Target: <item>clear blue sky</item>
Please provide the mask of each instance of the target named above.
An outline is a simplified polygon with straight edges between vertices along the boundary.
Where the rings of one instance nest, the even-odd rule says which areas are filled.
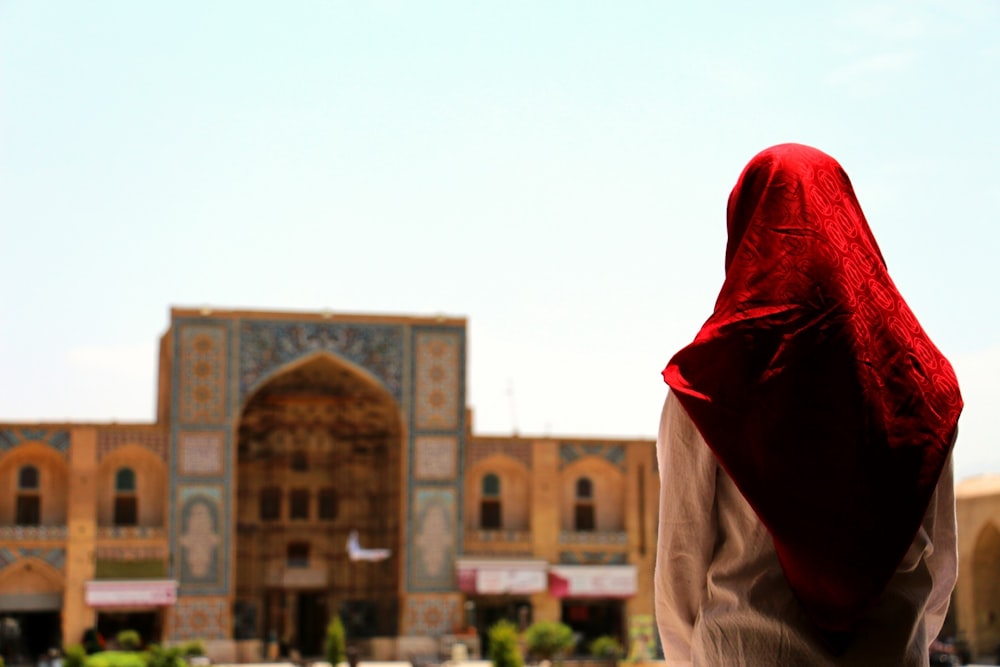
[[[957,368],[967,402],[956,459],[959,477],[1000,471],[1000,334],[995,272],[1000,240],[995,198],[1000,177],[1000,4],[992,0],[719,3],[627,2],[78,2],[4,0],[0,2],[0,421],[152,421],[158,338],[167,327],[169,306],[456,315],[469,318],[468,387],[478,433],[653,437],[665,388],[658,373],[672,353],[690,340],[709,314],[723,276],[726,197],[747,159],[769,144],[807,142],[837,157],[850,175],[895,280],[925,327]]]

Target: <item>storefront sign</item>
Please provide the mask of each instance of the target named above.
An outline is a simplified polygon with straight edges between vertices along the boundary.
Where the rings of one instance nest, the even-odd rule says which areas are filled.
[[[523,570],[511,569],[481,569],[476,572],[476,589],[477,593],[490,594],[511,593],[524,594],[545,591],[547,582],[545,572],[541,570],[527,569]]]
[[[610,566],[552,566],[549,571],[549,589],[551,596],[559,598],[626,598],[635,595],[637,591],[637,569],[632,565]]]
[[[169,606],[175,604],[177,596],[177,582],[173,580],[145,580],[123,581],[86,581],[85,600],[87,605],[94,608]]]
[[[458,561],[458,578],[460,590],[467,593],[488,594],[530,594],[544,591],[547,587],[546,564],[542,561],[481,561]]]

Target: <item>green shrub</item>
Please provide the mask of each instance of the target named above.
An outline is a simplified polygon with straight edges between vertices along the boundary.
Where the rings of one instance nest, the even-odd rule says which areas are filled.
[[[598,658],[611,660],[621,658],[624,654],[624,649],[620,641],[615,637],[608,635],[604,635],[595,639],[588,645],[588,649],[591,656]]]
[[[5,665],[5,661],[2,655],[0,655],[0,667],[4,667]]]
[[[187,667],[187,663],[183,657],[183,648],[178,646],[164,648],[159,645],[150,645],[144,656],[145,661],[143,667]]]
[[[346,637],[344,627],[339,615],[335,615],[329,623],[326,629],[325,648],[324,652],[326,660],[335,667],[346,659]]]
[[[538,621],[530,626],[525,632],[525,640],[531,654],[541,659],[549,660],[563,655],[572,649],[575,644],[575,639],[571,628],[563,623],[554,621]]]
[[[116,636],[116,641],[120,649],[124,651],[138,651],[142,646],[142,642],[140,634],[136,630],[127,629],[119,632]]]
[[[65,647],[64,652],[63,667],[83,667],[87,657],[87,653],[83,646],[79,644],[76,644]]]
[[[142,654],[137,652],[115,651],[103,651],[89,655],[84,662],[84,667],[147,667]]]
[[[204,656],[206,653],[204,643],[198,640],[193,640],[184,644],[181,648],[181,652],[184,657]]]
[[[494,667],[523,667],[524,662],[518,646],[518,635],[517,628],[511,621],[501,620],[488,629],[489,651],[489,656]]]

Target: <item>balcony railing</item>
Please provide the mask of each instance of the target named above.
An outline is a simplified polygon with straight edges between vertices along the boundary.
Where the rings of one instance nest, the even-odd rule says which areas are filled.
[[[97,528],[97,539],[102,540],[111,539],[115,540],[120,539],[164,539],[168,536],[166,529],[162,527],[130,526],[102,526]]]
[[[618,546],[627,546],[628,542],[628,533],[624,531],[561,531],[559,535],[559,543],[565,545],[595,545]]]
[[[532,552],[532,533],[528,530],[497,530],[467,529],[464,535],[464,553],[471,555],[513,557],[528,557]]]
[[[487,542],[529,542],[531,539],[531,532],[526,530],[486,530],[479,529],[466,531],[466,539],[470,541]]]
[[[8,525],[4,526],[0,526],[0,540],[39,541],[58,541],[67,539],[68,531],[66,525],[48,526],[41,526]]]

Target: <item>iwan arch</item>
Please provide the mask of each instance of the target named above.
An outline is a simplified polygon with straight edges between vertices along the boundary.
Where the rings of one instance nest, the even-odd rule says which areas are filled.
[[[465,326],[461,320],[410,320],[362,318],[189,313],[177,313],[164,342],[163,358],[172,380],[168,404],[161,405],[162,421],[171,424],[171,550],[179,593],[167,634],[178,636],[205,635],[205,618],[217,622],[214,635],[244,639],[276,637],[295,643],[305,654],[318,654],[329,613],[341,612],[355,637],[404,635],[413,609],[430,600],[437,606],[458,606],[454,582],[459,526],[461,440],[465,435],[464,382]],[[413,452],[428,439],[449,444],[452,477],[423,480],[412,467]],[[358,531],[361,544],[391,549],[393,556],[382,562],[350,562],[345,546],[351,530]],[[201,627],[188,627],[193,618]]]
[[[76,643],[85,628],[96,626],[108,633],[127,625],[138,626],[149,641],[206,639],[222,657],[256,659],[270,637],[310,655],[319,653],[326,621],[337,613],[373,657],[428,655],[456,636],[467,638],[502,616],[521,623],[542,618],[566,620],[586,637],[612,632],[626,638],[630,622],[652,614],[652,577],[658,488],[653,441],[475,436],[466,402],[466,321],[460,318],[228,311],[176,308],[161,342],[156,424],[0,424],[0,613],[35,622],[44,616],[66,643]],[[48,576],[29,597],[4,585],[10,573],[42,561]],[[350,560],[345,544],[354,530],[362,546],[389,549],[390,558],[375,562]]]

